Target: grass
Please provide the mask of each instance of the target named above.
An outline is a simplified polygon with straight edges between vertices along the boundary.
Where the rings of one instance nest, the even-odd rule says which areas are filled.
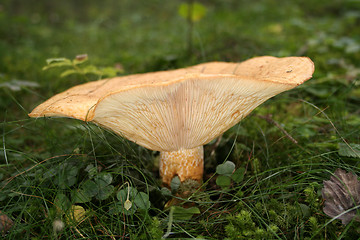
[[[55,2],[6,0],[0,3],[0,107],[1,131],[0,172],[0,211],[14,222],[8,233],[2,232],[3,239],[159,239],[164,236],[171,239],[354,239],[360,236],[359,223],[354,221],[345,226],[324,214],[321,193],[324,180],[328,180],[337,167],[360,175],[357,151],[360,141],[360,100],[359,77],[360,41],[359,22],[360,10],[355,0],[331,1],[285,1],[281,3],[272,0],[250,1],[201,1],[207,10],[205,16],[194,24],[192,55],[187,54],[187,22],[177,12],[182,1],[163,1],[153,0],[140,3],[133,1],[61,1]],[[241,61],[251,57],[263,55],[284,56],[302,55],[310,57],[315,63],[316,71],[313,78],[300,87],[275,97],[260,106],[248,117],[224,134],[217,145],[215,141],[205,146],[205,171],[203,188],[186,199],[181,199],[176,207],[164,208],[165,204],[175,196],[161,186],[158,173],[158,153],[150,151],[96,126],[71,119],[29,119],[27,115],[34,107],[54,94],[80,83],[98,79],[99,75],[58,77],[64,69],[53,69],[42,71],[47,59],[63,57],[71,59],[84,52],[90,57],[87,64],[102,68],[121,64],[126,74],[177,68],[208,61]],[[230,185],[218,186],[216,167],[227,161],[234,162],[237,169],[244,169],[244,174],[230,179]],[[134,207],[128,211],[122,207],[128,193]],[[288,138],[281,129],[285,130],[293,139]],[[352,144],[353,150],[342,143]]]

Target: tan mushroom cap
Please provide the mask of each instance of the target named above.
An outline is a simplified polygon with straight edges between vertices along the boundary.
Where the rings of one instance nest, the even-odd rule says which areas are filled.
[[[140,74],[119,77],[82,84],[54,96],[33,110],[28,116],[32,117],[55,116],[75,118],[80,120],[94,122],[111,130],[149,149],[160,151],[175,151],[181,149],[190,149],[207,143],[237,123],[259,105],[271,97],[281,92],[294,88],[312,77],[314,70],[314,63],[307,57],[294,57],[278,58],[265,56],[255,58],[239,63],[212,62],[181,69]]]

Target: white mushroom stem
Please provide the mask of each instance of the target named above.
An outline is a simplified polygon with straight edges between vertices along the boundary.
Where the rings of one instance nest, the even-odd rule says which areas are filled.
[[[203,174],[204,162],[203,146],[200,146],[192,149],[181,149],[177,151],[167,152],[160,152],[160,175],[162,179],[164,185],[170,186],[171,180],[177,175],[180,179],[181,183],[189,179],[195,180],[201,182]]]

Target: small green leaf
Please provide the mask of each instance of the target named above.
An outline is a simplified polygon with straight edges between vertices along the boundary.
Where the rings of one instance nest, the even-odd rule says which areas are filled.
[[[111,184],[113,178],[112,177],[111,173],[101,173],[97,175],[94,178],[95,182],[101,187],[106,186],[110,184]]]
[[[117,198],[120,202],[124,203],[127,199],[128,195],[128,189],[129,189],[129,199],[134,199],[135,197],[138,193],[137,189],[132,187],[127,188],[123,189],[121,189],[117,194]]]
[[[173,192],[176,192],[180,186],[181,184],[180,178],[177,176],[176,176],[171,180],[170,187]]]
[[[65,189],[72,186],[76,183],[77,179],[77,176],[71,175],[67,172],[61,172],[60,174],[55,177],[54,181],[61,189]]]
[[[102,75],[102,73],[97,67],[93,65],[90,65],[82,68],[82,72],[83,74],[87,74]]]
[[[190,220],[193,216],[195,214],[200,214],[200,212],[199,208],[195,207],[187,208],[176,206],[171,207],[174,208],[173,213],[173,215],[174,219],[181,220]]]
[[[203,4],[196,2],[195,2],[192,4],[182,3],[179,7],[178,14],[185,19],[189,19],[190,18],[192,22],[196,22],[200,20],[205,16],[206,12],[206,8]]]
[[[135,188],[131,187],[120,190],[117,194],[117,197],[119,201],[118,204],[117,211],[125,214],[128,215],[132,214],[138,209],[146,210],[150,208],[151,204],[149,200],[149,196],[146,193],[142,192],[138,192]]]
[[[46,63],[49,64],[61,63],[65,63],[71,65],[71,61],[69,59],[65,58],[50,58],[46,60]]]
[[[60,78],[61,77],[63,78],[73,74],[79,74],[79,72],[77,70],[73,69],[69,69],[64,71],[60,74]]]
[[[68,175],[70,176],[67,176],[67,187],[70,187],[74,185],[77,181],[77,177],[72,175]]]
[[[216,167],[216,173],[220,175],[231,176],[231,175],[234,171],[235,169],[235,165],[234,163],[230,161],[226,161],[225,163],[221,164]]]
[[[310,211],[310,207],[304,204],[301,203],[298,205],[302,215],[304,219],[310,217],[311,213]]]
[[[52,59],[47,59],[46,61],[48,65],[43,67],[42,70],[46,70],[52,68],[63,67],[68,66],[72,66],[72,62],[69,59],[65,58],[50,58]]]
[[[91,201],[91,197],[85,192],[81,189],[76,189],[78,190],[73,190],[71,194],[71,199],[72,197],[73,202],[78,203],[85,203]]]
[[[245,172],[245,168],[238,168],[231,176],[232,179],[237,183],[239,183],[243,180]]]
[[[54,204],[56,207],[64,212],[65,212],[69,209],[71,205],[70,201],[66,195],[61,193],[58,193],[55,198],[54,203]]]
[[[12,192],[8,194],[8,197],[16,197],[22,195],[20,193],[16,192]]]
[[[139,192],[135,198],[134,200],[134,204],[140,209],[146,210],[149,209],[151,204],[149,200],[149,196],[145,193],[143,192]]]
[[[104,186],[99,188],[98,191],[98,193],[96,197],[99,200],[104,200],[108,198],[112,194],[114,190],[114,186],[112,185],[107,185],[109,186]]]
[[[344,143],[339,143],[339,155],[342,156],[349,157],[360,158],[360,144],[354,144],[352,143],[348,145]]]
[[[227,176],[223,175],[219,175],[216,180],[216,184],[222,188],[225,188],[230,186],[231,184],[231,178]]]
[[[98,194],[98,186],[95,182],[91,180],[87,180],[84,184],[82,184],[81,188],[81,192],[86,195],[86,196],[90,198],[96,196],[94,195]]]
[[[105,68],[101,68],[102,76],[105,77],[111,78],[112,77],[116,77],[118,73],[124,72],[120,70],[113,67],[103,67]]]
[[[161,193],[165,196],[171,196],[171,192],[168,188],[164,187],[161,188]]]
[[[86,172],[88,172],[89,176],[90,179],[94,177],[97,173],[97,169],[93,164],[89,164],[85,169]]]
[[[61,189],[65,189],[72,186],[76,183],[79,170],[78,166],[73,165],[73,164],[64,163],[57,166],[55,173],[56,171],[57,175],[55,175],[54,181]]]
[[[77,176],[78,174],[79,168],[72,165],[67,165],[66,168],[67,171],[68,169],[67,174],[70,176]]]
[[[122,213],[126,215],[130,215],[134,214],[137,208],[136,205],[133,205],[132,202],[138,193],[138,192],[135,188],[131,187],[127,187],[129,188],[121,189],[117,194],[117,198],[119,201],[117,204],[117,208],[116,212]],[[131,207],[129,208],[128,209],[129,205],[130,204],[125,202],[130,201],[131,203]]]

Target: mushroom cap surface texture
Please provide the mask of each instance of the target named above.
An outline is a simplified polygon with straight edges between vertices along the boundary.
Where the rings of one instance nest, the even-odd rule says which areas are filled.
[[[311,78],[314,71],[314,63],[307,57],[291,57],[279,58],[267,56],[253,58],[239,63],[213,62],[205,63],[186,68],[125,76],[91,82],[76,86],[54,96],[34,109],[28,116],[33,117],[53,116],[74,118],[95,123],[109,129],[146,148],[159,151],[175,151],[179,149],[190,149],[207,143],[237,123],[251,112],[256,107],[274,95],[293,88]]]

